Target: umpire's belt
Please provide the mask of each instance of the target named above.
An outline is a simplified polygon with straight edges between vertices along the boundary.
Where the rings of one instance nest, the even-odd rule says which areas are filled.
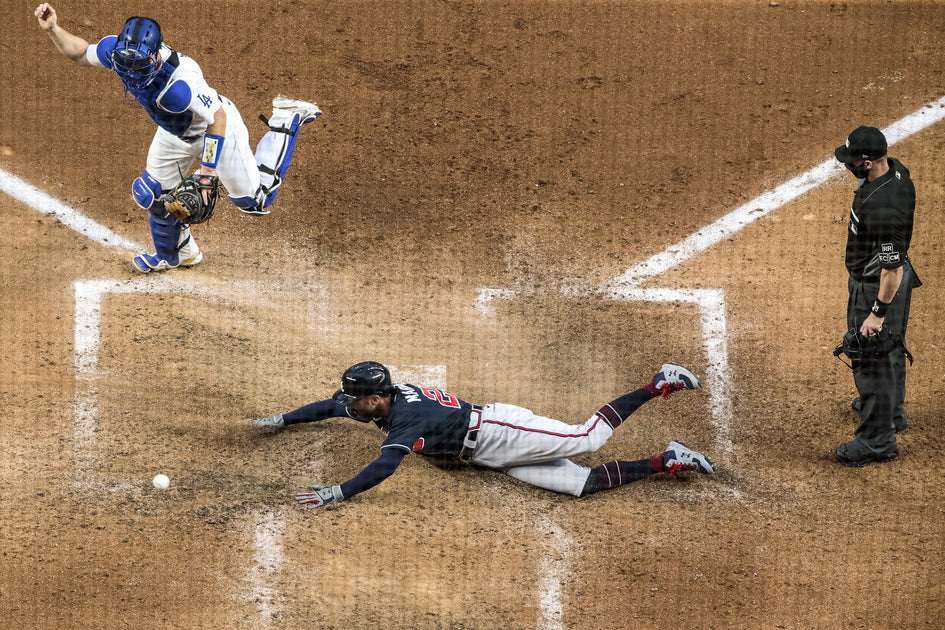
[[[471,458],[475,449],[478,439],[478,435],[482,422],[482,416],[483,406],[473,405],[470,415],[467,433],[464,439],[463,446],[458,458],[462,460],[467,460]]]

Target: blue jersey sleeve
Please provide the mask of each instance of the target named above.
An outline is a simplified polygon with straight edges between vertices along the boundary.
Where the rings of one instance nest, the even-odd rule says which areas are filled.
[[[337,417],[350,417],[345,406],[337,403],[331,399],[314,402],[288,413],[283,414],[286,425],[293,424],[311,422]]]
[[[340,486],[344,497],[349,499],[355,495],[378,485],[393,474],[409,451],[392,448],[384,448],[380,456],[363,469],[360,473]]]
[[[95,48],[94,58],[87,54],[87,59],[94,65],[98,65],[112,70],[112,65],[111,56],[117,44],[118,40],[117,36],[112,35],[106,37],[99,41]]]
[[[165,91],[160,96],[158,100],[158,105],[167,111],[177,114],[187,111],[190,107],[192,96],[192,91],[190,86],[182,80],[172,82]]]

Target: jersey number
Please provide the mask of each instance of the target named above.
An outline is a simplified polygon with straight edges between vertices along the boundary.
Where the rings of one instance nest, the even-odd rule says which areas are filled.
[[[433,388],[421,388],[421,391],[427,398],[438,401],[443,406],[453,408],[460,408],[460,402],[456,397],[452,395]]]

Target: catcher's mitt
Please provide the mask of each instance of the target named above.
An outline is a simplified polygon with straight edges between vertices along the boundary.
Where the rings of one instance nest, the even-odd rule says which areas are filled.
[[[912,364],[913,359],[912,355],[906,348],[900,335],[895,337],[884,324],[879,333],[869,337],[863,337],[855,328],[851,328],[844,336],[842,341],[834,350],[833,355],[839,358],[840,354],[845,354],[853,363],[862,363],[874,361],[883,358],[893,351],[899,348]]]
[[[197,224],[205,222],[211,218],[219,195],[219,179],[215,176],[206,176],[195,174],[185,178],[176,186],[174,190],[162,196],[165,209],[181,222],[187,224]],[[203,191],[207,191],[207,201],[204,201]]]

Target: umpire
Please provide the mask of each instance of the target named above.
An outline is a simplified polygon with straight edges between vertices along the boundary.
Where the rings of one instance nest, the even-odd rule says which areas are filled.
[[[848,329],[856,329],[863,338],[878,335],[885,328],[899,342],[891,352],[881,357],[852,361],[854,380],[859,396],[851,405],[861,420],[852,440],[836,448],[836,460],[845,466],[862,467],[874,462],[893,461],[899,456],[896,434],[907,427],[903,403],[905,395],[905,335],[909,315],[912,289],[922,286],[908,258],[916,199],[914,186],[907,168],[898,160],[887,157],[887,141],[880,129],[861,125],[850,134],[845,144],[835,149],[835,157],[860,181],[852,205],[844,263],[849,273],[847,319]]]

